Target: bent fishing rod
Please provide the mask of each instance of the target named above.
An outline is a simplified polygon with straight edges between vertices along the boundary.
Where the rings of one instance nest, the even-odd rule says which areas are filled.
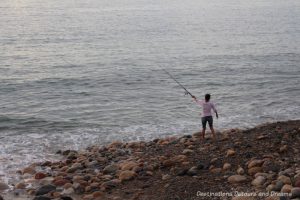
[[[196,97],[192,95],[185,87],[172,76],[172,74],[171,74],[166,70],[164,68],[160,67],[165,73],[169,75],[169,77],[173,80],[180,86],[185,90],[185,94],[187,95],[188,93],[192,98]]]

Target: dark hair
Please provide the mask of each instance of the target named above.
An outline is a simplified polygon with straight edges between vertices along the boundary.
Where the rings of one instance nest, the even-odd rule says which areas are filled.
[[[209,94],[205,94],[205,100],[207,103],[210,99],[211,95]]]

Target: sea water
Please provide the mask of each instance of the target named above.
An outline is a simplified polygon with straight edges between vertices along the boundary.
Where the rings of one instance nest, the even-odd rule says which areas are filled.
[[[220,118],[214,122],[217,129],[252,127],[261,123],[293,119],[299,119],[300,95],[300,1],[290,0],[256,0],[252,1],[236,0],[192,0],[186,1],[174,0],[52,0],[8,0],[0,2],[0,161],[0,176],[7,181],[13,179],[15,171],[32,162],[55,158],[55,152],[60,149],[80,149],[95,144],[99,145],[114,141],[149,140],[160,137],[189,134],[200,130],[200,107],[194,103],[189,96],[184,96],[184,90],[165,74],[161,68],[166,69],[195,96],[202,100],[205,93],[210,93],[219,113]]]

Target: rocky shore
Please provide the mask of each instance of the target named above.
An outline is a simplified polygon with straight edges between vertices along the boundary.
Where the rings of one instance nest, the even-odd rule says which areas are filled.
[[[300,199],[300,120],[262,124],[252,129],[244,130],[235,129],[224,131],[218,134],[218,139],[217,143],[207,137],[204,143],[200,141],[199,133],[177,137],[164,138],[151,141],[144,141],[125,143],[116,141],[106,146],[93,146],[81,151],[66,150],[57,152],[64,157],[58,162],[47,161],[42,163],[35,163],[19,171],[21,181],[11,186],[12,190],[7,194],[2,193],[0,199],[11,200],[25,199],[36,200],[100,200],[104,199],[119,200],[164,200],[175,199],[179,200],[186,199],[192,200],[201,199],[232,199],[236,200],[253,199],[279,200],[284,199]],[[0,181],[0,191],[6,191],[10,187]]]

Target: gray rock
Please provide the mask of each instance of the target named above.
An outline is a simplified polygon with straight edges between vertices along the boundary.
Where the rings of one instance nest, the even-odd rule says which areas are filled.
[[[291,198],[300,198],[300,188],[298,187],[296,187],[292,189],[291,192],[292,195]]]
[[[41,187],[37,189],[36,194],[36,196],[38,196],[46,194],[52,191],[55,191],[56,189],[57,188],[53,185],[44,185],[46,186],[41,186]]]
[[[272,191],[275,191],[280,192],[282,188],[284,185],[285,184],[281,181],[277,181],[277,182],[274,187]]]

